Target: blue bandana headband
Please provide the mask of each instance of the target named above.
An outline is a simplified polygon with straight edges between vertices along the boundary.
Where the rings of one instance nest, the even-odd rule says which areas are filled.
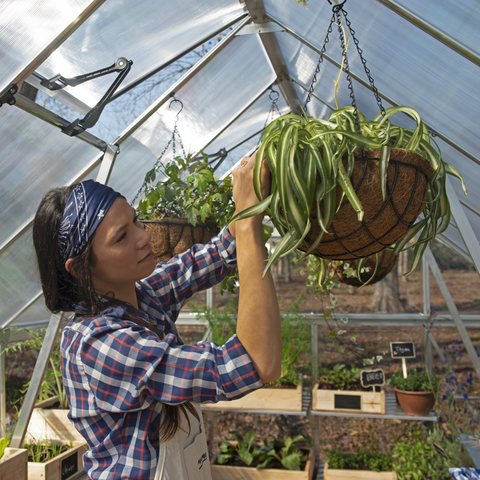
[[[87,180],[78,184],[69,196],[63,215],[59,231],[58,240],[58,246],[61,260],[64,264],[67,259],[76,257],[83,249],[101,222],[115,200],[120,194],[109,187],[92,180]]]

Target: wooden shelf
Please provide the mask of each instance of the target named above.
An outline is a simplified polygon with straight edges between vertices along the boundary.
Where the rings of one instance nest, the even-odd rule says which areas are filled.
[[[407,415],[397,402],[394,395],[386,395],[385,400],[385,414],[379,414],[358,412],[340,412],[318,411],[313,411],[310,413],[314,416],[336,416],[349,418],[350,417],[375,418],[382,419],[418,420],[421,421],[437,421],[437,418],[433,411],[426,416],[413,416]]]

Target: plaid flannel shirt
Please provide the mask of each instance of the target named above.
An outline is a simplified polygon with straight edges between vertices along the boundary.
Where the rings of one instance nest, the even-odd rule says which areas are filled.
[[[235,335],[222,346],[209,342],[199,342],[194,345],[184,345],[174,323],[185,301],[196,292],[210,287],[222,280],[236,261],[234,238],[225,230],[206,245],[196,245],[190,250],[166,263],[159,263],[151,276],[137,283],[138,314],[156,326],[166,336],[161,340],[146,328],[121,319],[125,309],[111,308],[94,317],[74,317],[62,331],[62,368],[64,383],[70,406],[69,418],[87,441],[90,449],[82,458],[90,480],[154,479],[159,449],[151,444],[149,434],[159,426],[163,403],[178,404],[186,402],[207,403],[238,398],[263,385],[245,350]]]

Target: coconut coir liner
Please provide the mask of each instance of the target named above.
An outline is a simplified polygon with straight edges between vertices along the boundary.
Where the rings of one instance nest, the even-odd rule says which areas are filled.
[[[340,209],[336,213],[333,221],[314,254],[331,260],[354,260],[372,255],[395,243],[405,235],[423,209],[428,189],[428,180],[434,172],[430,163],[415,153],[400,149],[391,149],[390,160],[387,171],[387,193],[384,201],[381,193],[378,164],[380,149],[365,151],[366,160],[362,158],[361,153],[357,151],[351,180],[365,212],[363,222],[358,221],[356,212],[344,196]],[[316,209],[314,205],[311,218],[312,226],[301,249],[305,251],[321,232],[316,216]],[[337,184],[336,193],[336,206],[338,206],[342,196],[342,189]],[[347,168],[347,159],[343,158],[343,163]]]
[[[166,262],[176,255],[180,254],[190,249],[193,245],[207,243],[214,236],[218,234],[220,230],[215,225],[198,223],[195,227],[184,219],[164,218],[153,221],[144,221],[145,230],[149,232],[151,236],[151,243],[155,258],[157,262]]]
[[[365,271],[360,275],[360,280],[356,277],[348,277],[344,271],[344,265],[331,265],[330,268],[334,270],[336,275],[341,283],[356,287],[360,287],[369,280],[370,280],[369,285],[376,283],[383,279],[387,274],[391,272],[397,262],[398,256],[394,255],[391,251],[385,249],[379,253],[378,265],[375,256],[369,257],[365,263],[364,268],[368,268],[369,272]],[[348,261],[349,265],[355,272],[356,268],[356,261]],[[377,265],[377,271],[374,270]],[[373,275],[372,281],[370,279]]]

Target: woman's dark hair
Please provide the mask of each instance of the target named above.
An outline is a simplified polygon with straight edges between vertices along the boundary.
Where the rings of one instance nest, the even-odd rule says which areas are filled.
[[[73,261],[72,266],[75,276],[66,271],[65,266],[60,257],[58,247],[58,234],[64,210],[69,196],[76,185],[71,186],[51,189],[45,194],[37,210],[33,223],[33,242],[36,253],[41,282],[47,308],[53,313],[66,312],[74,312],[82,317],[90,316],[113,306],[130,306],[124,302],[113,298],[107,301],[95,292],[91,275],[91,268],[95,265],[96,261],[92,248],[94,234],[85,247]],[[161,424],[150,435],[151,442],[156,445],[173,437],[180,425],[180,412],[185,416],[189,425],[187,410],[199,421],[200,420],[197,412],[191,403],[176,405],[163,404],[163,418]],[[127,320],[152,331],[162,340],[163,334],[156,328],[145,320],[130,312],[126,311],[122,319]],[[75,304],[87,310],[76,310]]]

